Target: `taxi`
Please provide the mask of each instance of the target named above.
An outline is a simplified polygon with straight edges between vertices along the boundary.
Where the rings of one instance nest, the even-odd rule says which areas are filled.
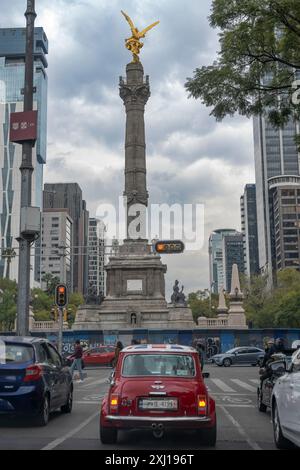
[[[135,345],[124,348],[120,353],[115,371],[111,375],[110,387],[102,402],[100,418],[100,439],[103,444],[112,444],[116,443],[119,430],[144,429],[149,429],[157,439],[162,437],[166,431],[175,429],[188,430],[195,430],[199,435],[200,444],[214,447],[216,443],[216,410],[215,401],[210,397],[203,378],[208,378],[210,374],[202,374],[198,353],[194,348],[180,345],[145,345]]]

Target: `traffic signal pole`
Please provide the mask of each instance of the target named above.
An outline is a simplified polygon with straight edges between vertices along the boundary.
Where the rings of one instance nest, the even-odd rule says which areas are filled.
[[[30,292],[30,251],[33,239],[23,237],[22,233],[18,239],[19,245],[18,293],[17,312],[17,335],[26,337],[29,333],[29,314]],[[26,21],[26,46],[25,69],[24,102],[24,112],[33,110],[33,96],[34,74],[34,25],[36,16],[35,7],[35,0],[27,0],[27,9],[25,13]],[[34,142],[30,140],[22,143],[22,161],[20,169],[21,173],[21,208],[31,207],[32,177],[33,170],[32,159],[32,151]]]
[[[58,342],[58,350],[60,354],[62,354],[63,344],[63,323],[64,321],[63,316],[63,312],[64,308],[60,306],[59,311],[59,325]]]

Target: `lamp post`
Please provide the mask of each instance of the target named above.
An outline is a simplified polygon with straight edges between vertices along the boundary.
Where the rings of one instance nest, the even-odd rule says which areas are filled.
[[[20,336],[25,336],[29,334],[29,314],[30,292],[30,251],[32,242],[35,240],[36,236],[22,231],[22,223],[27,222],[22,217],[26,219],[27,214],[26,210],[31,207],[32,177],[33,170],[32,159],[32,150],[35,142],[31,140],[25,140],[22,144],[22,162],[20,167],[21,175],[21,212],[19,246],[18,292],[17,315],[17,334]],[[25,13],[26,21],[26,45],[25,68],[24,101],[24,112],[33,111],[34,58],[34,25],[36,16],[35,7],[35,0],[27,0],[27,9]]]

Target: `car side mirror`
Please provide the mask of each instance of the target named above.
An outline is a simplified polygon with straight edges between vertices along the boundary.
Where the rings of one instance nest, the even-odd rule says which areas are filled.
[[[210,377],[210,373],[206,372],[202,373],[203,378],[205,379],[209,379]]]
[[[270,364],[270,367],[274,375],[278,376],[279,377],[286,373],[287,369],[285,361],[281,361],[273,364]]]

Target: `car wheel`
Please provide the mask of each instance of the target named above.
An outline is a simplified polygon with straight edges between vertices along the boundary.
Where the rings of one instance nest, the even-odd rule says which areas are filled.
[[[72,412],[73,404],[73,390],[71,389],[68,395],[67,401],[65,405],[61,407],[61,412],[65,414],[70,414]]]
[[[257,402],[258,410],[263,413],[266,413],[267,409],[267,407],[262,401],[262,393],[260,389],[258,389],[257,394]]]
[[[102,443],[103,444],[115,444],[117,441],[117,437],[118,433],[117,429],[113,428],[105,427],[100,425],[100,440]]]
[[[223,366],[225,367],[229,367],[233,364],[232,363],[231,359],[227,358],[223,360]]]
[[[217,440],[217,427],[216,422],[214,426],[215,427],[199,430],[199,437],[201,441],[200,443],[201,445],[211,447],[215,447]]]
[[[288,440],[283,436],[280,420],[279,415],[278,408],[276,402],[275,402],[273,406],[272,420],[273,422],[274,440],[277,448],[283,450],[294,448],[294,445]]]
[[[50,406],[49,397],[47,396],[45,396],[43,402],[39,411],[34,421],[35,421],[35,425],[41,427],[47,426],[48,422],[49,422],[50,412]]]

